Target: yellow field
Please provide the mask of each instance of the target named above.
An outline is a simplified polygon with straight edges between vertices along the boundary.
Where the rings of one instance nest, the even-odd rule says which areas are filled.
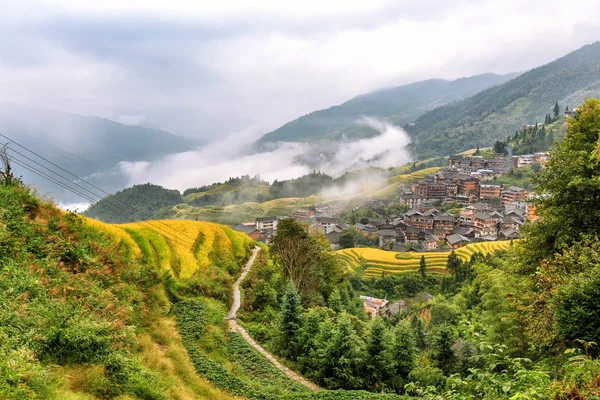
[[[427,271],[435,273],[446,273],[446,269],[447,259],[450,252],[419,252],[399,253],[371,248],[353,248],[336,251],[345,266],[351,271],[355,271],[365,266],[364,277],[379,277],[383,273],[398,274],[396,273],[414,272],[418,270],[421,256],[424,256],[427,264]],[[494,252],[497,250],[507,250],[511,241],[495,241],[493,242],[485,242],[470,244],[454,251],[463,261],[468,261],[473,253],[479,252],[486,254]]]
[[[109,236],[117,243],[123,246],[135,257],[143,257],[149,263],[164,269],[172,270],[175,275],[182,279],[186,279],[198,274],[205,273],[210,266],[217,260],[219,264],[224,265],[228,262],[238,263],[245,258],[251,241],[248,236],[217,224],[204,222],[171,220],[157,221],[149,221],[142,223],[116,224],[106,224],[96,220],[85,218],[87,223]]]

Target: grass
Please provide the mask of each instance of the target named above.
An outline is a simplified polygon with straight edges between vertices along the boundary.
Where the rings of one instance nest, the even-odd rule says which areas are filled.
[[[447,259],[450,252],[416,252],[400,253],[371,248],[353,248],[336,251],[340,260],[350,272],[359,272],[363,271],[363,276],[367,278],[378,277],[384,274],[395,274],[418,271],[421,257],[425,257],[428,272],[441,274],[446,273],[446,269]],[[474,253],[479,252],[485,254],[492,253],[498,250],[507,250],[511,241],[495,241],[493,242],[483,242],[470,244],[454,251],[464,261],[468,261]]]

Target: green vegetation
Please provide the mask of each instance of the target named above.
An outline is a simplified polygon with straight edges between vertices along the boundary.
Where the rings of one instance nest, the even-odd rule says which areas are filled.
[[[96,229],[74,214],[61,212],[48,203],[38,200],[18,183],[0,187],[0,316],[0,398],[13,399],[42,398],[109,398],[122,397],[160,399],[199,397],[215,399],[230,398],[227,394],[217,391],[193,374],[178,336],[164,314],[169,306],[159,266],[135,254],[125,240],[115,244],[113,238]],[[156,351],[162,345],[165,352]]]
[[[389,89],[382,90],[358,96],[340,105],[313,112],[288,123],[274,131],[264,135],[259,144],[282,141],[287,142],[302,142],[320,140],[334,140],[344,138],[357,138],[373,136],[378,133],[373,129],[367,126],[356,124],[357,120],[364,115],[385,119],[392,123],[400,126],[412,121],[433,106],[438,106],[464,98],[477,93],[484,89],[513,78],[516,74],[500,75],[485,74],[466,78],[462,78],[451,82],[438,79],[433,79]]]
[[[166,189],[160,186],[148,183],[141,185],[136,185],[118,192],[111,197],[107,197],[92,205],[83,214],[88,217],[101,220],[108,223],[123,223],[155,219],[159,219],[161,211],[165,208],[169,209],[183,200],[179,191]]]
[[[453,154],[470,147],[475,143],[481,146],[493,145],[496,140],[505,138],[508,132],[514,132],[524,124],[543,123],[546,115],[552,111],[557,101],[563,107],[568,106],[575,107],[587,97],[600,96],[600,42],[596,42],[573,52],[555,61],[527,72],[505,83],[493,87],[466,99],[440,107],[424,114],[416,120],[414,125],[405,127],[415,142],[415,153],[422,157],[438,156],[442,154]]]
[[[547,118],[546,124],[540,125],[528,126],[515,132],[515,135],[507,137],[504,141],[497,141],[494,145],[493,149],[495,153],[516,154],[532,154],[536,152],[547,151],[554,143],[558,139],[564,135],[564,131],[562,128],[565,124],[565,119],[561,118],[554,120]]]

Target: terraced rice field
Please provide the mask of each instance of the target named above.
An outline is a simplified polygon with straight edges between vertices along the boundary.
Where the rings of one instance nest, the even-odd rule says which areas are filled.
[[[385,273],[394,274],[418,271],[421,256],[425,256],[428,272],[441,274],[446,273],[446,269],[447,259],[450,252],[419,252],[399,253],[370,248],[354,248],[336,251],[341,260],[350,271],[364,271],[363,276],[367,278],[372,277],[378,277]],[[455,252],[463,261],[468,261],[474,253],[479,252],[486,254],[494,252],[498,250],[507,250],[510,244],[510,241],[496,241],[494,242],[484,242],[471,244],[456,250]]]
[[[237,263],[245,258],[251,241],[247,235],[234,231],[227,227],[207,222],[169,220],[140,223],[118,224],[107,224],[91,219],[86,219],[87,223],[108,235],[118,244],[125,247],[134,257],[142,257],[149,263],[164,269],[172,270],[175,275],[182,279],[186,279],[198,274],[208,273],[209,268],[214,267],[216,259],[221,266],[227,263]]]

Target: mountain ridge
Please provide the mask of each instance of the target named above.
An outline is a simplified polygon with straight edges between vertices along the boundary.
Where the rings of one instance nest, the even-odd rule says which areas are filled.
[[[487,73],[453,80],[447,80],[435,78],[390,88],[386,88],[358,95],[341,104],[312,112],[289,122],[277,129],[264,135],[258,142],[263,145],[270,142],[285,141],[308,141],[320,135],[326,137],[338,138],[343,137],[347,138],[373,136],[378,133],[374,129],[354,124],[363,115],[387,119],[391,122],[400,125],[410,122],[435,104],[445,104],[476,93],[484,89],[510,79],[520,73],[513,73],[502,75]]]

